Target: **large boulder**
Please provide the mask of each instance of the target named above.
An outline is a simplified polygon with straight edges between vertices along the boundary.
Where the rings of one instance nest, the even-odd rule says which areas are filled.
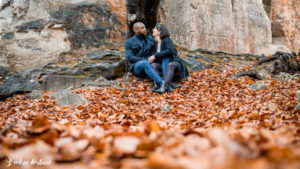
[[[57,101],[59,106],[69,106],[67,105],[73,106],[77,106],[88,103],[88,100],[86,99],[82,96],[78,94],[72,93],[72,91],[67,89],[62,89],[64,90],[60,90],[52,94],[52,98],[53,96]]]
[[[214,67],[215,67],[215,70],[219,70],[220,72],[224,68],[229,69],[227,68],[237,67],[250,66],[254,64],[254,62],[259,60],[260,59],[264,58],[266,57],[261,55],[241,54],[235,54],[237,55],[230,54],[223,52],[218,52],[200,49],[195,50],[185,51],[180,51],[180,56],[183,60],[186,65],[188,66],[190,71],[195,72],[209,68]]]
[[[86,53],[84,57],[71,59],[67,61],[63,61],[62,63],[51,63],[45,66],[48,71],[51,70],[56,74],[61,75],[75,76],[88,77],[97,77],[101,76],[109,79],[114,78],[121,77],[126,71],[126,63],[123,52],[108,50],[102,51],[98,50]]]
[[[263,2],[260,0],[246,0],[242,1],[238,0],[223,0],[217,1],[203,0],[205,1],[195,0],[188,1],[180,0],[175,1],[169,0],[161,0],[159,8],[159,14],[160,20],[168,26],[174,42],[178,45],[188,49],[198,49],[198,48],[216,51],[223,51],[234,54],[239,53],[262,54],[272,54],[279,50],[280,51],[289,52],[290,50],[282,44],[277,45],[272,43],[272,35],[271,22],[265,10]],[[286,19],[285,22],[289,22]]]
[[[193,72],[195,72],[206,69],[211,67],[211,66],[204,63],[193,58],[183,58],[184,63],[188,66],[189,66],[189,70]]]
[[[18,93],[30,92],[37,89],[40,89],[40,85],[37,79],[31,77],[21,73],[10,72],[9,70],[5,68],[0,66],[0,99],[4,99]]]
[[[294,0],[272,0],[269,6],[270,10],[269,17],[271,18],[273,41],[274,44],[284,45],[288,47],[290,49],[294,51],[300,51],[300,1]]]
[[[110,47],[119,48],[125,39],[126,35],[126,7],[125,0],[75,0],[77,1],[69,0],[64,1],[58,0],[41,0],[37,1],[29,0],[3,0],[0,6],[0,65],[4,66],[16,71],[21,71],[33,68],[42,67],[52,62],[56,62],[61,54],[70,51],[87,51],[93,48],[103,48]],[[81,57],[80,53],[75,53],[75,57]]]
[[[102,51],[98,50],[94,50],[85,54],[84,57],[79,58],[73,57],[73,52],[64,53],[60,59],[56,62],[48,64],[42,68],[36,68],[21,72],[12,72],[8,69],[0,66],[0,97],[3,98],[9,97],[16,93],[30,92],[34,90],[45,90],[53,92],[63,89],[83,87],[84,86],[108,86],[105,84],[99,83],[96,81],[99,77],[111,79],[122,77],[126,72],[126,61],[124,57],[124,52],[109,50]]]
[[[96,80],[95,78],[83,77],[70,76],[60,75],[48,75],[43,77],[43,81],[41,87],[42,90],[45,90],[53,92],[64,89],[73,88],[77,88],[82,86],[87,82],[92,82]]]

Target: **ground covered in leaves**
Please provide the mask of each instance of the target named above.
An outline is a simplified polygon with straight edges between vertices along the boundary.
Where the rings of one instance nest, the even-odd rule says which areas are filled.
[[[118,168],[127,169],[131,168],[144,169],[152,168],[199,169],[248,168],[263,169],[300,169],[300,112],[294,112],[293,108],[297,105],[296,91],[300,89],[299,78],[286,81],[279,81],[269,78],[263,82],[268,87],[260,90],[248,89],[247,85],[252,85],[256,81],[245,76],[239,79],[230,79],[231,74],[249,69],[244,67],[228,69],[221,72],[213,68],[194,73],[185,81],[181,83],[182,87],[170,93],[159,94],[147,92],[152,86],[142,81],[137,81],[134,77],[129,83],[121,80],[121,88],[75,89],[74,92],[84,95],[91,103],[76,107],[59,107],[56,101],[47,96],[37,100],[27,100],[24,95],[16,96],[0,103],[0,127],[1,131],[0,150],[0,168],[62,168]]]

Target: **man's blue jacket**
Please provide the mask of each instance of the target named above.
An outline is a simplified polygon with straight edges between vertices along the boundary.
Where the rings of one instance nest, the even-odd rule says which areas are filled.
[[[128,39],[124,42],[125,54],[126,59],[128,60],[130,64],[129,67],[129,71],[131,71],[132,73],[135,63],[141,60],[147,60],[150,56],[154,54],[156,50],[156,42],[152,36],[146,36],[134,35],[134,36]]]

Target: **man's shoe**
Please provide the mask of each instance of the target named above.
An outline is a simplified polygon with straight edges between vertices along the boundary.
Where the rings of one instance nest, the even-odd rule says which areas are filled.
[[[182,86],[177,84],[176,83],[170,82],[169,82],[169,86],[174,89],[176,88],[180,88]]]
[[[154,92],[160,88],[160,85],[159,85],[155,83],[154,84],[153,88],[149,89],[150,92]]]

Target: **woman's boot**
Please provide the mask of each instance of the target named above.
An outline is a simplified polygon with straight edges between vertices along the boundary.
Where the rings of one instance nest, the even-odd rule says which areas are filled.
[[[169,86],[173,88],[173,89],[178,88],[180,88],[182,86],[172,82],[169,82]]]
[[[154,92],[160,88],[160,85],[159,85],[154,82],[154,84],[153,88],[149,89],[150,92]]]
[[[160,88],[156,91],[161,94],[169,90],[170,90],[170,88],[167,82],[163,81],[162,86],[161,84]]]

